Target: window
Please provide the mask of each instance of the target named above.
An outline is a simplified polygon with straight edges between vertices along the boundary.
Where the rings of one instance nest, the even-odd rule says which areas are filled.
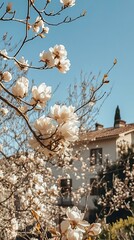
[[[92,166],[96,164],[97,164],[101,165],[102,163],[102,148],[94,148],[96,149],[91,149],[90,152],[90,165]]]

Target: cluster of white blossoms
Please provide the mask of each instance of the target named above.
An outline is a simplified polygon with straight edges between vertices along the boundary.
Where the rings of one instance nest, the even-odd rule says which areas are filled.
[[[65,240],[82,240],[84,235],[85,234],[86,234],[86,238],[85,238],[86,240],[88,235],[88,237],[93,236],[97,236],[101,231],[101,224],[99,223],[95,223],[91,225],[87,222],[88,221],[83,220],[84,216],[84,213],[80,213],[82,212],[76,207],[70,208],[68,207],[66,211],[66,214],[67,218],[61,222],[60,226],[62,235],[62,239]]]
[[[37,135],[41,143],[34,138],[34,137],[30,139],[30,145],[35,149],[42,152],[47,156],[50,156],[66,152],[70,143],[76,141],[78,138],[78,118],[76,113],[75,112],[75,108],[71,106],[68,107],[64,105],[63,106],[57,105],[55,104],[51,109],[50,113],[50,117],[47,117],[43,116],[36,120],[34,124],[34,127]]]
[[[23,98],[27,95],[28,91],[29,80],[28,79],[24,77],[20,77],[16,82],[14,86],[12,88],[12,92],[14,95],[14,96],[18,97]]]
[[[45,106],[47,102],[51,97],[52,89],[50,86],[46,86],[46,85],[47,84],[43,83],[38,86],[33,86],[32,89],[32,94],[31,105],[36,105],[40,108],[46,107]],[[25,77],[22,77],[18,78],[15,84],[12,88],[12,92],[15,97],[23,98],[28,94],[29,80]],[[1,73],[1,80],[5,81],[6,82],[10,81],[12,79],[12,75],[7,71],[3,73]],[[6,115],[8,113],[4,111],[4,109],[1,109],[1,112]],[[18,66],[20,66],[19,64]]]
[[[46,219],[45,222],[51,225],[55,224],[50,221],[53,212],[57,211],[58,207],[55,206],[57,199],[58,192],[57,187],[55,184],[56,181],[51,169],[47,167],[44,161],[44,158],[32,153],[27,155],[29,156],[22,155],[15,158],[10,158],[8,162],[5,164],[4,160],[1,160],[0,173],[0,194],[0,201],[4,203],[0,208],[0,213],[1,213],[2,208],[5,214],[1,216],[1,220],[6,228],[7,235],[9,235],[8,239],[14,239],[17,235],[18,230],[23,229],[30,224],[34,226],[35,221],[37,221],[37,217],[40,222],[44,224],[44,215]],[[18,210],[18,219],[14,214],[14,208]],[[12,196],[10,199],[9,197],[12,191]],[[7,215],[10,211],[10,215],[8,218]],[[16,205],[14,206],[14,203],[17,199]],[[17,227],[19,223],[19,228]]]
[[[64,46],[62,45],[55,45],[53,48],[51,47],[48,52],[43,51],[43,52],[40,53],[40,60],[45,63],[48,68],[50,68],[57,67],[60,72],[65,73],[70,69],[70,64],[71,66],[69,59],[67,59],[67,52]]]

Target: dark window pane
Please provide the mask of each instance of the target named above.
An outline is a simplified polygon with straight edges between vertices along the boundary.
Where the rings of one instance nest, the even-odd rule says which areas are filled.
[[[91,149],[90,152],[90,164],[91,166],[97,164],[102,164],[102,148],[97,148],[95,149]]]

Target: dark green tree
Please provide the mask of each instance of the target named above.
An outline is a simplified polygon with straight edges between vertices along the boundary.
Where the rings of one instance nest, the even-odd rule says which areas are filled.
[[[116,123],[117,123],[121,120],[120,109],[118,105],[117,106],[115,111],[114,122],[114,127]]]

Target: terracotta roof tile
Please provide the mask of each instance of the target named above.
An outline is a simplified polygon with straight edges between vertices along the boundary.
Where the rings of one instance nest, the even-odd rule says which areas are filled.
[[[124,126],[116,128],[112,127],[108,128],[103,128],[99,130],[97,130],[89,131],[85,133],[81,133],[80,136],[80,141],[92,141],[101,139],[106,138],[115,138],[119,136],[119,135],[124,133],[124,134],[130,131],[134,131],[134,123],[130,123],[132,124],[127,124]]]

